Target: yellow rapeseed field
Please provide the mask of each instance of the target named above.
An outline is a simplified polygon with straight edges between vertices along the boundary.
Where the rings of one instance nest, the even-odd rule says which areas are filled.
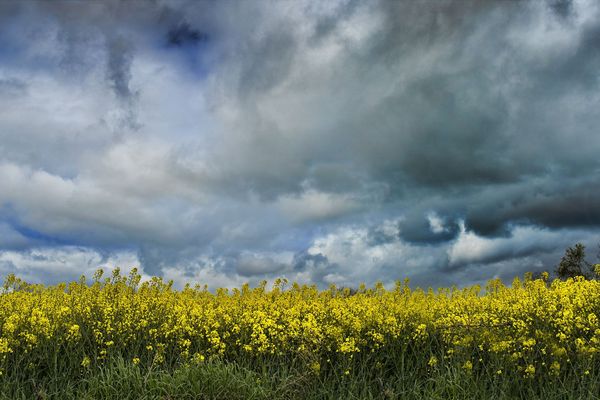
[[[179,292],[157,277],[142,283],[135,269],[127,278],[116,272],[104,281],[98,272],[92,285],[84,281],[54,286],[29,285],[12,276],[6,280],[0,299],[0,371],[4,373],[12,368],[52,368],[69,358],[72,367],[85,370],[101,364],[114,355],[125,358],[135,365],[147,366],[182,363],[199,363],[211,358],[289,357],[303,362],[317,374],[334,358],[337,363],[372,354],[382,355],[409,350],[423,355],[427,369],[441,368],[445,363],[458,363],[467,372],[493,368],[498,376],[512,369],[524,377],[559,375],[563,369],[576,365],[584,376],[597,364],[600,347],[600,281],[576,279],[549,282],[546,274],[540,279],[515,279],[511,286],[504,286],[500,280],[491,280],[484,289],[477,286],[464,289],[411,290],[406,283],[397,283],[395,289],[387,290],[381,284],[351,292],[333,287],[324,291],[279,280],[269,291],[265,285],[231,290],[219,289],[214,294],[202,287],[187,287]]]

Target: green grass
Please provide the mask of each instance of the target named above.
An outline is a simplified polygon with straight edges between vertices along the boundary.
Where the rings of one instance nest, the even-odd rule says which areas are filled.
[[[333,363],[318,373],[294,363],[276,359],[246,360],[241,363],[214,360],[195,365],[179,365],[171,370],[144,368],[117,358],[103,366],[80,372],[76,375],[69,375],[62,371],[9,371],[0,378],[0,399],[194,399],[270,399],[503,399],[600,399],[600,378],[597,374],[582,376],[574,370],[558,378],[536,379],[524,379],[521,373],[508,371],[499,376],[493,371],[466,371],[455,364],[439,365],[435,368],[428,368],[418,360],[391,356],[385,365],[371,363],[367,357],[353,361],[353,365],[337,365]]]
[[[227,364],[219,362],[211,362],[198,366],[182,366],[171,371],[159,370],[145,370],[130,363],[126,363],[121,360],[117,360],[107,365],[84,374],[78,379],[69,379],[64,376],[48,376],[43,379],[5,379],[0,386],[0,399],[118,399],[123,400],[136,399],[266,399],[273,393],[272,388],[261,382],[259,375],[247,369],[240,368],[234,364]]]

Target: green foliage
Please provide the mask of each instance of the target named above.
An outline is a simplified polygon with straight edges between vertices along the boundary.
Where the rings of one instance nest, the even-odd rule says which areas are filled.
[[[586,263],[585,260],[585,245],[578,243],[573,247],[569,247],[565,252],[565,254],[562,258],[556,270],[556,272],[559,278],[564,279],[573,278],[577,276],[583,276],[588,277],[584,267]]]
[[[147,369],[119,359],[90,371],[77,379],[61,374],[48,373],[34,380],[22,380],[17,376],[0,380],[0,400],[16,399],[105,400],[188,400],[248,400],[369,399],[553,399],[600,399],[600,371],[594,369],[588,377],[573,366],[563,378],[554,377],[524,380],[518,371],[503,368],[501,360],[494,360],[490,368],[468,370],[441,357],[435,365],[431,365],[429,354],[398,348],[394,353],[361,355],[350,365],[333,365],[317,373],[295,364],[265,359],[261,365],[252,365],[246,362],[212,360],[199,365],[183,364],[172,370],[160,369]]]
[[[564,280],[570,278],[574,278],[581,275],[587,279],[594,279],[598,277],[600,270],[600,264],[592,264],[585,260],[585,246],[581,243],[576,243],[575,246],[568,248],[565,253],[556,269],[556,273],[559,278]]]
[[[173,370],[159,369],[146,369],[119,358],[108,364],[94,369],[76,379],[65,374],[55,374],[49,373],[35,380],[21,380],[22,376],[15,375],[0,381],[0,399],[117,399],[121,400],[156,399],[188,399],[192,400],[217,399],[246,400],[272,398],[273,392],[267,383],[263,383],[257,373],[240,367],[233,363],[227,364],[216,361],[198,365],[184,364]]]

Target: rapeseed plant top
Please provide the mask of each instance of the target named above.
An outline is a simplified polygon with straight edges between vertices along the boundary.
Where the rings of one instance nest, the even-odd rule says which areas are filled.
[[[557,375],[563,366],[575,359],[596,360],[600,347],[600,282],[580,278],[549,282],[546,274],[540,279],[515,279],[511,286],[506,286],[498,279],[490,281],[484,289],[478,286],[463,289],[443,288],[436,291],[413,290],[405,283],[398,282],[393,290],[386,290],[380,283],[373,288],[362,287],[354,294],[334,287],[321,291],[314,286],[293,284],[286,290],[287,281],[279,280],[270,291],[263,285],[253,289],[246,285],[234,290],[220,289],[212,293],[201,287],[173,290],[171,283],[155,278],[142,283],[135,269],[127,278],[117,272],[103,281],[97,272],[93,285],[87,285],[84,280],[55,286],[29,285],[11,275],[6,281],[0,299],[0,370],[5,370],[24,358],[33,368],[47,362],[43,352],[60,349],[78,359],[73,361],[81,368],[89,368],[117,354],[142,365],[169,363],[174,361],[201,362],[207,357],[239,357],[290,356],[306,360],[308,366],[318,374],[323,361],[332,357],[346,358],[383,349],[422,348],[427,355],[429,368],[437,368],[444,359],[458,359],[465,370],[472,371],[488,356],[500,357],[528,378],[541,373]]]

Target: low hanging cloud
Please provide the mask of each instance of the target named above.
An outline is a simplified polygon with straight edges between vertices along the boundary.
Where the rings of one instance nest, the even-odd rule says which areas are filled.
[[[0,270],[3,275],[13,273],[26,281],[38,283],[39,282],[55,284],[61,282],[78,280],[84,274],[89,280],[97,270],[102,269],[107,275],[112,269],[119,268],[125,275],[139,263],[134,254],[124,251],[110,254],[105,254],[89,249],[70,246],[59,248],[52,248],[44,247],[32,248],[25,251],[3,251],[0,255]],[[150,277],[144,276],[145,280]]]
[[[528,270],[553,269],[565,247],[581,240],[591,247],[600,240],[600,141],[598,134],[600,99],[600,4],[591,0],[520,2],[304,1],[279,3],[241,2],[234,7],[225,2],[111,0],[92,4],[64,1],[3,2],[0,6],[0,253],[3,273],[19,272],[36,281],[54,281],[106,258],[140,264],[145,273],[226,286],[283,276],[305,282],[356,286],[359,282],[392,281],[409,275],[418,285],[467,284],[499,276],[505,279]],[[63,262],[35,262],[31,252],[44,252],[47,261],[62,257]]]

